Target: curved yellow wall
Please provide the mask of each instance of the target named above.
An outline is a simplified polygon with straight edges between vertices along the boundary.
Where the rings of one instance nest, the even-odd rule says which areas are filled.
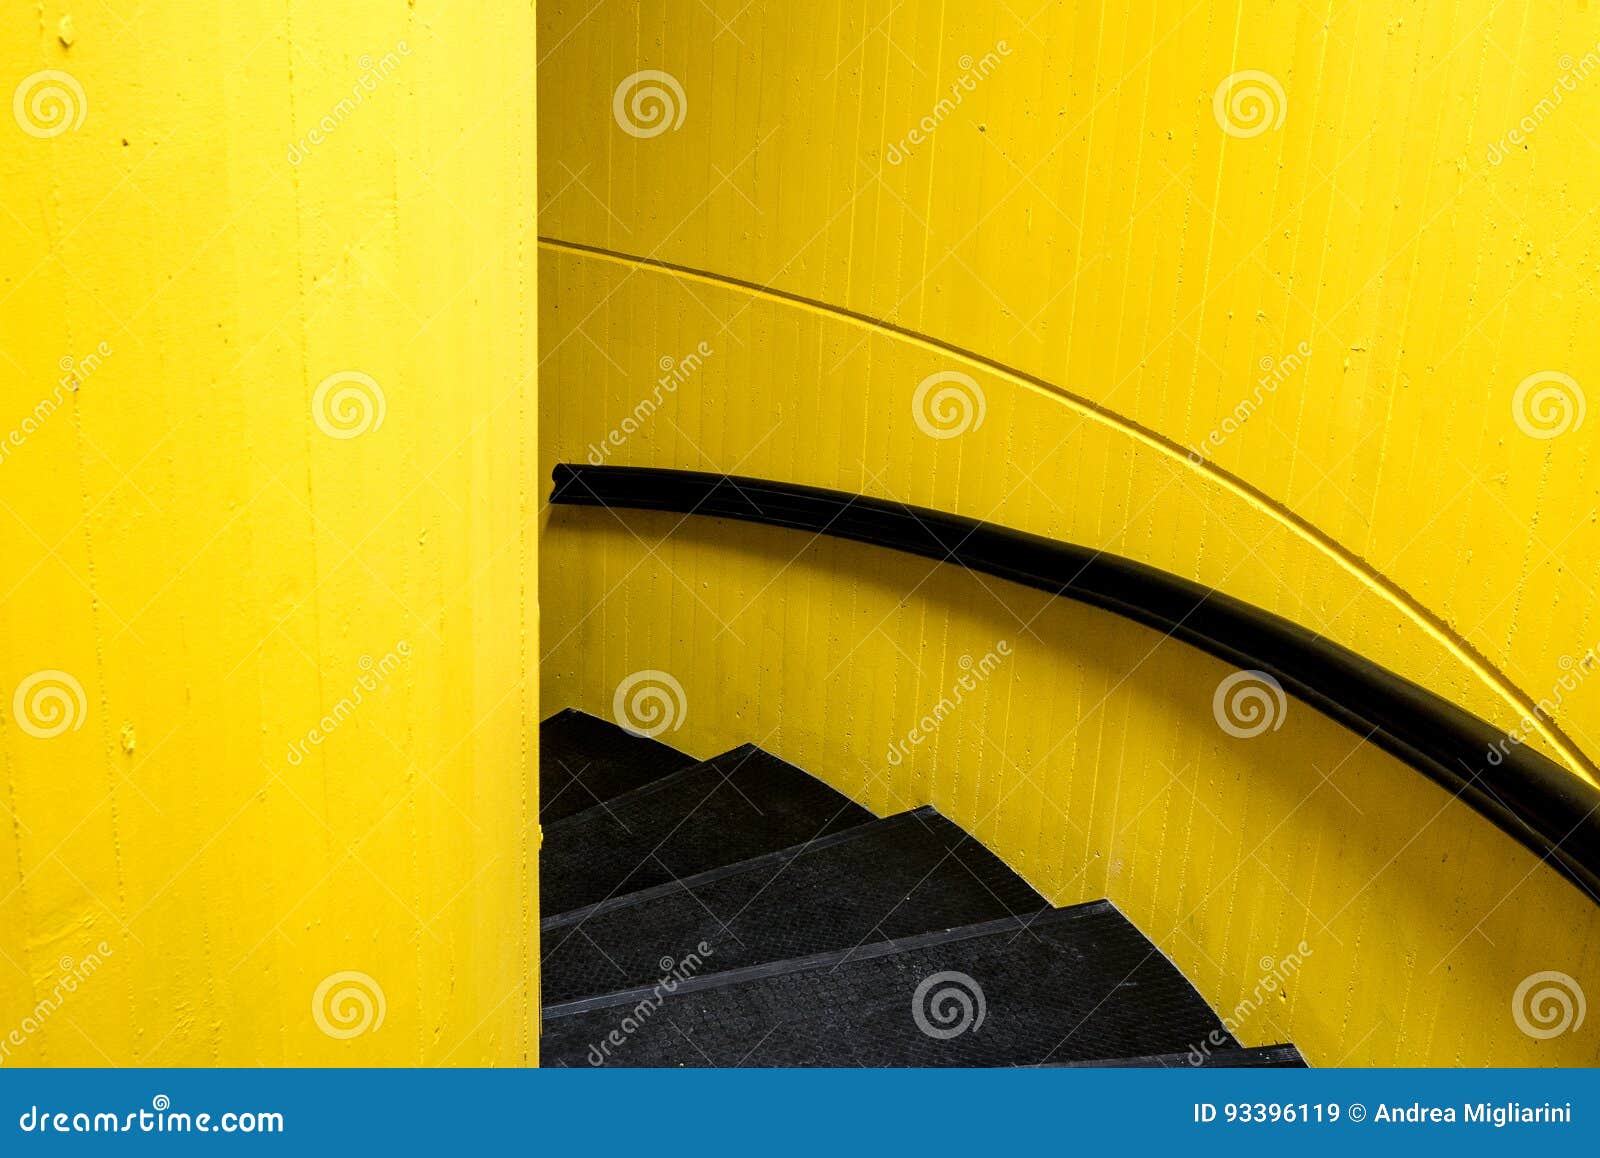
[[[882,816],[931,803],[1003,857],[1057,906],[1108,896],[1180,967],[1247,1045],[1294,1041],[1316,1065],[1593,1065],[1600,1061],[1600,1036],[1586,1020],[1580,1031],[1536,1041],[1518,1029],[1512,998],[1526,977],[1553,970],[1574,978],[1590,997],[1600,989],[1600,907],[1444,790],[1295,700],[1259,737],[1228,734],[1213,714],[1215,692],[1233,670],[1187,646],[1113,616],[949,566],[801,533],[677,516],[553,508],[546,528],[542,599],[548,615],[544,700],[609,716],[616,684],[638,669],[666,669],[685,689],[681,728],[661,737],[703,758],[751,741],[821,776]]]
[[[534,484],[534,40],[531,9],[483,2],[329,6],[281,3],[72,5],[46,0],[0,14],[0,1058],[0,1064],[525,1064],[535,1059],[537,978],[532,667],[537,655],[530,494]]]
[[[653,363],[711,344],[718,395],[698,379],[614,461],[711,466],[899,497],[1134,555],[1286,613],[1512,729],[1542,699],[1553,708],[1529,740],[1587,775],[1600,757],[1600,679],[1561,689],[1570,668],[1600,643],[1600,607],[1591,560],[1600,555],[1599,418],[1544,439],[1561,422],[1554,389],[1575,405],[1597,365],[1593,205],[1581,192],[1600,166],[1589,129],[1600,101],[1600,15],[1466,3],[1421,11],[1413,4],[1105,7],[910,3],[876,14],[852,4],[678,6],[607,2],[545,10],[542,214],[562,381],[582,383],[592,422],[573,450],[601,436],[653,388]],[[986,398],[984,425],[944,442],[925,437],[912,420],[917,384],[939,370],[970,374]],[[617,85],[641,68],[669,72],[683,93],[679,127],[637,138],[613,118]],[[1229,113],[1228,93],[1255,85],[1283,122],[1252,137],[1248,111]],[[641,132],[655,132],[651,104],[622,101]],[[1518,387],[1546,371],[1572,378],[1529,387],[1518,424]],[[639,257],[685,268],[641,268]]]
[[[1162,8],[908,4],[875,15],[851,5],[603,3],[542,11],[543,468],[562,460],[723,470],[898,498],[1117,552],[1206,583],[1310,626],[1496,722],[1589,779],[1600,756],[1600,685],[1584,658],[1600,641],[1595,420],[1583,391],[1597,361],[1592,207],[1578,192],[1600,167],[1588,136],[1600,93],[1600,16],[1465,4],[1423,11],[1410,4]],[[764,743],[887,812],[929,799],[984,838],[1058,903],[1109,894],[1227,1011],[1303,938],[1313,950],[1298,990],[1243,1025],[1247,1041],[1293,1037],[1321,1064],[1595,1061],[1595,1034],[1535,1041],[1513,1024],[1511,996],[1526,975],[1556,969],[1600,987],[1594,911],[1577,892],[1412,772],[1301,708],[1282,731],[1246,744],[1218,730],[1210,706],[1226,668],[1133,629],[986,583],[973,591],[918,564],[749,533],[635,519],[558,513],[547,527],[545,699],[606,714],[618,679],[639,668],[669,669],[689,689],[690,717],[676,739],[701,755],[746,739]],[[992,700],[891,766],[886,755],[974,657],[1006,635],[1018,658]]]

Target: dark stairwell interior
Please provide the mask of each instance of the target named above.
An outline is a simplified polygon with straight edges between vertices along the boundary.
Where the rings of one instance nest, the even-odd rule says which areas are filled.
[[[543,722],[540,739],[543,846],[541,857],[543,1064],[553,1066],[1015,1066],[1019,1065],[1302,1066],[1293,1046],[1243,1049],[1180,972],[1107,900],[1056,909],[972,837],[928,806],[880,820],[813,776],[749,744],[706,761],[570,709]]]

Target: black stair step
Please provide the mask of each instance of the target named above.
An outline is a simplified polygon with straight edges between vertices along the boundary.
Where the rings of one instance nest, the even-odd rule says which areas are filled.
[[[1187,1053],[1177,1053],[1131,1058],[1052,1063],[1063,1068],[1310,1068],[1296,1046],[1285,1044],[1274,1046],[1232,1049],[1216,1048],[1206,1054],[1202,1045]]]
[[[706,971],[722,971],[1010,917],[1027,918],[1048,908],[1047,902],[994,855],[929,806],[800,845],[542,921],[542,999],[548,1005],[655,983],[663,974],[662,959],[678,962],[694,951],[704,958]]]
[[[555,915],[808,841],[872,820],[872,814],[819,780],[750,744],[712,758],[546,827],[540,866],[541,912]]]
[[[694,758],[658,741],[628,732],[614,723],[568,708],[544,720],[540,727],[540,822],[547,825],[642,786],[696,763]]]
[[[1238,1045],[1179,972],[1109,902],[1103,901],[1040,914],[1023,928],[1013,919],[680,981],[689,968],[680,961],[669,983],[546,1007],[540,1058],[546,1065],[701,1066],[994,1066],[1183,1053],[1210,1039],[1220,1049]]]

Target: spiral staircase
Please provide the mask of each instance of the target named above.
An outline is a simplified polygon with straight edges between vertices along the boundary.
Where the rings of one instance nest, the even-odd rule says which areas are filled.
[[[541,860],[543,1064],[550,1066],[1126,1066],[1297,1067],[1305,1064],[1293,1046],[1244,1049],[1174,966],[1108,900],[1054,909],[988,850],[929,806],[879,819],[809,774],[750,744],[705,761],[577,710],[552,715],[541,727]]]

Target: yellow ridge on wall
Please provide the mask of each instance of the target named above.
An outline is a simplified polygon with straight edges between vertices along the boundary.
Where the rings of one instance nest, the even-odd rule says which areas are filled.
[[[669,262],[541,236],[540,246],[709,284],[720,285],[835,318],[850,324],[890,333],[1005,378],[1017,386],[1041,392],[1126,437],[1135,439],[1190,469],[1203,474],[1239,500],[1267,513],[1358,581],[1370,587],[1409,618],[1417,628],[1475,672],[1485,685],[1523,718],[1533,721],[1537,732],[1575,775],[1600,786],[1600,770],[1554,722],[1541,714],[1531,695],[1513,685],[1506,675],[1432,611],[1372,565],[1280,501],[1221,466],[1191,452],[1164,435],[1060,385],[1048,382],[975,352],[889,322],[791,293]],[[1348,644],[1360,652],[1359,641]]]
[[[846,0],[815,0],[802,21],[776,3],[684,10],[662,0],[602,0],[582,10],[545,7],[542,82],[562,103],[544,124],[542,234],[562,283],[549,354],[593,391],[576,451],[615,427],[657,379],[656,361],[710,344],[718,356],[615,461],[725,469],[774,428],[745,471],[906,497],[1155,561],[1304,623],[1454,700],[1593,781],[1600,763],[1600,600],[1588,560],[1600,556],[1600,425],[1590,413],[1600,336],[1593,326],[1596,212],[1576,191],[1598,166],[1588,127],[1600,102],[1600,12],[1566,9],[1532,12],[1482,0],[1420,10],[1408,0],[1361,4],[1119,7],[1045,0],[1029,11],[928,1],[873,14]],[[986,425],[949,441],[919,440],[907,421],[918,382],[940,372],[996,376]],[[675,290],[580,273],[573,264],[606,253],[674,272]],[[669,102],[661,125],[630,122],[629,93]],[[1014,396],[1038,392],[1064,412],[1054,418]],[[775,427],[780,402],[816,429]],[[1040,502],[1072,495],[1064,514]]]

